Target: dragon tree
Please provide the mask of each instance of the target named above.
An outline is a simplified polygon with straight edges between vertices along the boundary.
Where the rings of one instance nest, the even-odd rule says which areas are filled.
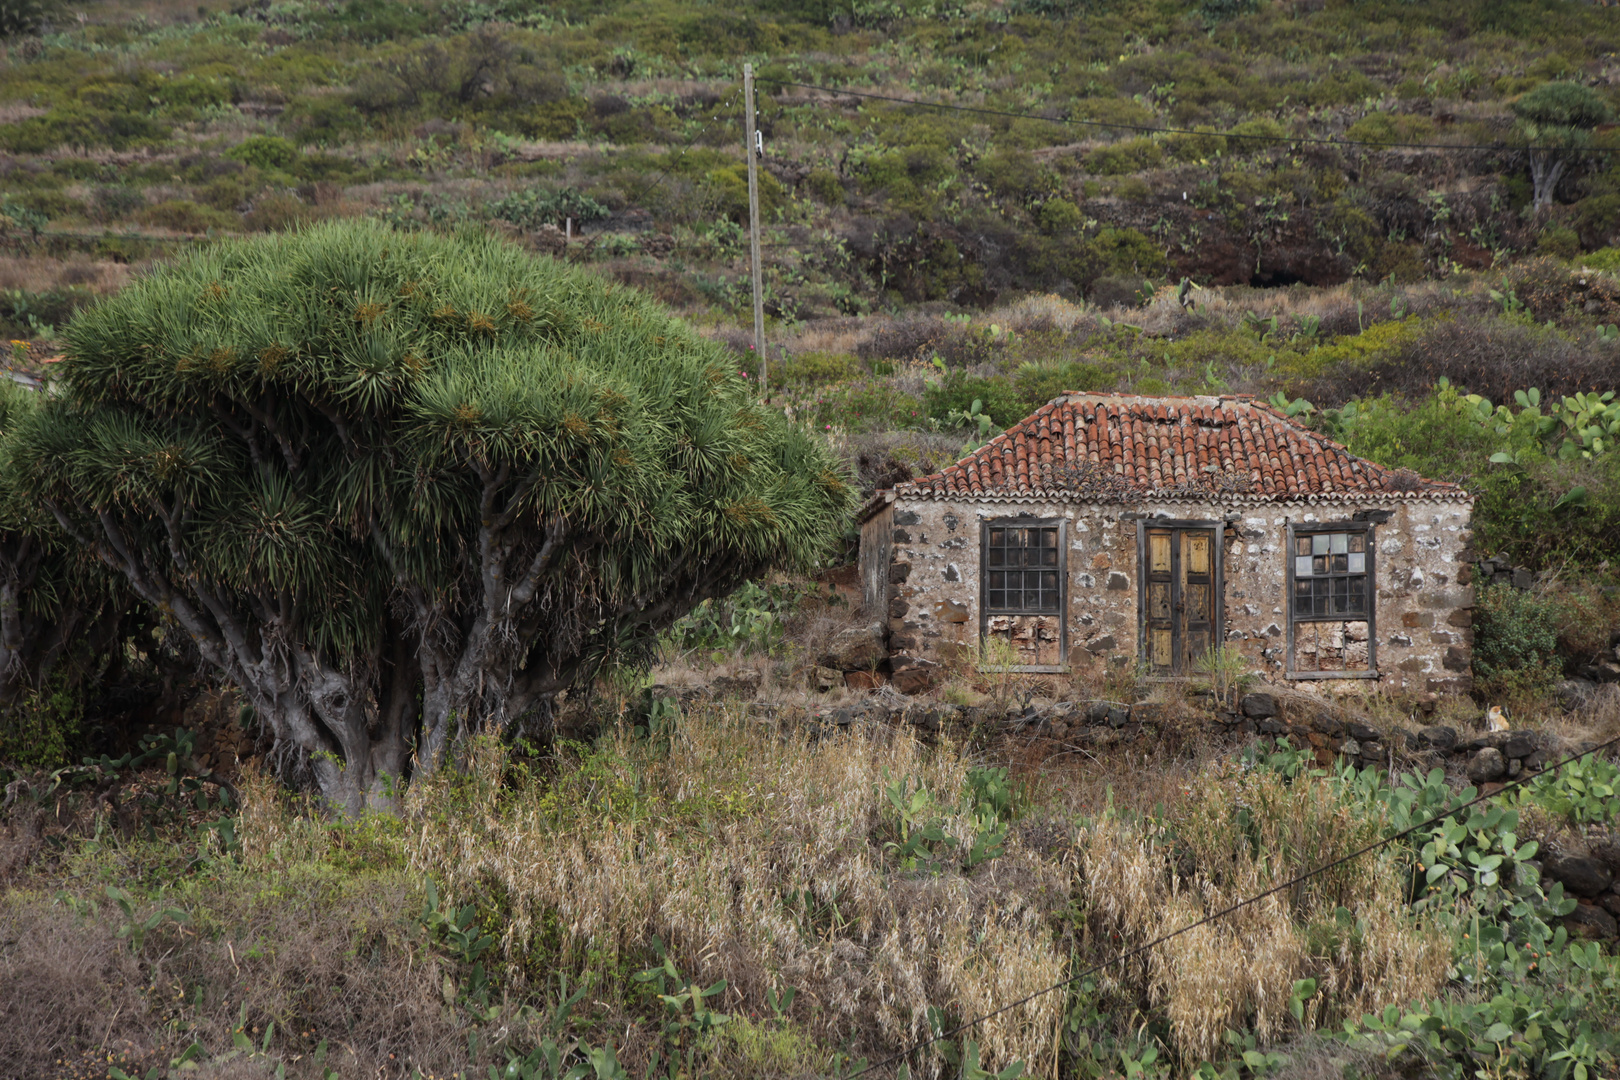
[[[808,565],[842,529],[853,497],[839,462],[810,434],[761,404],[721,350],[637,292],[482,235],[441,236],[344,221],[274,238],[222,243],[160,268],[68,326],[61,392],[48,402],[16,450],[35,495],[76,543],[94,552],[194,641],[202,657],[239,688],[276,738],[278,766],[348,811],[391,804],[400,779],[442,767],[470,735],[499,731],[616,657],[641,657],[659,632],[691,607],[771,569]]]

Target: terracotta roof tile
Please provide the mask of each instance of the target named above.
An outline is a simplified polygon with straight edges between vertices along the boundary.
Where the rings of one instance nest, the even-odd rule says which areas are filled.
[[[1424,480],[1353,457],[1345,448],[1274,410],[1266,403],[1247,398],[1155,398],[1070,394],[1055,400],[943,472],[897,485],[895,494],[916,496],[1065,494],[1107,499],[1228,496],[1270,500],[1332,495],[1409,496],[1427,493],[1463,494],[1458,485]]]

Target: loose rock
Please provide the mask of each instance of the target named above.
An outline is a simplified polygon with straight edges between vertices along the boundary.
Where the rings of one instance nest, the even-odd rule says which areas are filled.
[[[888,655],[883,624],[873,623],[867,626],[847,628],[836,635],[821,659],[822,666],[844,671],[872,669]]]
[[[1591,939],[1611,939],[1620,934],[1620,925],[1610,913],[1595,905],[1581,904],[1561,921],[1572,937]]]
[[[1546,875],[1556,881],[1562,882],[1567,892],[1580,897],[1596,897],[1608,891],[1614,880],[1613,872],[1597,859],[1581,856],[1565,856],[1553,855],[1543,861],[1543,870]]]
[[[1506,773],[1506,760],[1499,749],[1487,747],[1478,751],[1469,762],[1467,768],[1467,776],[1472,783],[1480,784],[1498,780]]]
[[[1241,699],[1240,708],[1244,716],[1256,719],[1263,719],[1275,717],[1277,713],[1276,699],[1273,695],[1264,693],[1252,693],[1246,695]]]

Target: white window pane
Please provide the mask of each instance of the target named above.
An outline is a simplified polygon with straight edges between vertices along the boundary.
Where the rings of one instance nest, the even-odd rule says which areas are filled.
[[[1365,553],[1350,553],[1348,556],[1348,569],[1350,573],[1365,573]]]
[[[1312,575],[1312,558],[1309,556],[1296,556],[1295,573],[1296,577],[1308,577]]]
[[[1329,554],[1329,535],[1324,533],[1321,533],[1312,535],[1312,554]]]
[[[1332,554],[1344,554],[1347,550],[1347,534],[1341,533],[1335,533],[1330,535],[1331,551]]]

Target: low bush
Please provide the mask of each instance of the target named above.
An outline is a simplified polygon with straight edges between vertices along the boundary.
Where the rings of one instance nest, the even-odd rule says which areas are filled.
[[[1329,368],[1320,385],[1319,395],[1343,400],[1393,393],[1419,400],[1443,377],[1460,387],[1496,401],[1510,400],[1514,391],[1535,387],[1548,396],[1608,389],[1615,383],[1612,353],[1580,346],[1555,329],[1487,317],[1426,321],[1416,335],[1404,330],[1380,330],[1377,341],[1367,338],[1368,349],[1345,345],[1363,354]]]
[[[1135,138],[1099,148],[1086,156],[1085,165],[1087,171],[1096,175],[1120,175],[1134,173],[1158,167],[1164,160],[1164,151],[1161,145],[1150,138]]]
[[[169,133],[167,126],[140,113],[96,108],[83,105],[72,105],[54,109],[47,114],[0,126],[0,148],[16,153],[41,154],[63,147],[104,147],[115,150],[124,150],[143,145],[154,145],[166,139]]]
[[[1477,587],[1474,614],[1473,668],[1478,692],[1491,699],[1532,700],[1546,697],[1563,674],[1563,663],[1558,654],[1559,627],[1569,613],[1557,597],[1501,585],[1488,584]]]
[[[147,225],[185,233],[205,233],[211,230],[234,231],[241,229],[242,220],[235,215],[200,205],[188,200],[171,199],[153,205],[138,213],[139,220]]]
[[[258,135],[250,137],[226,152],[225,156],[249,166],[264,170],[285,169],[299,157],[299,149],[288,140],[279,136]]]
[[[770,366],[767,376],[773,386],[784,386],[792,384],[820,385],[834,383],[853,377],[863,369],[855,359],[847,354],[819,352],[806,352],[791,356]]]

